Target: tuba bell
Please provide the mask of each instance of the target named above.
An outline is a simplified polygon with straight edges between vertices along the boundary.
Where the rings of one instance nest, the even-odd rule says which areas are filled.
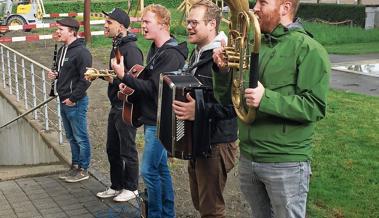
[[[231,86],[232,92],[232,100],[236,113],[241,121],[247,124],[249,124],[253,122],[256,116],[256,110],[247,106],[244,97],[245,88],[256,88],[258,84],[258,69],[259,51],[261,40],[261,33],[259,23],[257,17],[249,9],[248,0],[226,0],[231,12],[230,16],[228,40],[227,48],[225,47],[224,55],[227,61],[227,66],[231,69],[233,77]]]

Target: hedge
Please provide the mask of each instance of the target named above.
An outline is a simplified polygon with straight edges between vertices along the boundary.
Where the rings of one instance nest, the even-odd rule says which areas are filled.
[[[350,20],[352,21],[354,25],[362,27],[366,26],[365,25],[365,17],[366,19],[365,6],[363,5],[357,5],[335,4],[317,4],[303,3],[305,4],[300,4],[300,8],[299,8],[297,16],[298,16],[305,20],[313,19],[317,18],[331,22],[340,22]]]
[[[328,4],[301,3],[297,16],[301,17],[302,19],[307,20],[318,18],[324,20],[332,22],[339,22],[348,20],[352,21],[354,25],[364,27],[366,14],[365,13],[365,6],[361,5]],[[84,8],[84,4],[82,1],[76,2],[69,2],[55,1],[45,3],[45,7],[46,13],[56,13],[79,12],[83,12]],[[127,0],[121,1],[106,1],[102,2],[100,1],[91,3],[91,12],[101,12],[101,10],[109,11],[115,7],[119,7],[127,10]],[[162,1],[159,3],[169,8],[175,8],[179,6],[182,0],[168,0],[166,1]],[[155,0],[145,0],[145,5],[146,5],[158,2]],[[138,0],[131,0],[132,7],[136,7]],[[255,1],[253,0],[249,0],[250,8],[253,8]]]
[[[316,18],[331,22],[340,22],[350,20],[352,21],[354,25],[362,27],[366,26],[365,25],[365,19],[366,15],[365,10],[365,5],[358,5],[336,4],[328,4],[306,3],[301,3],[298,11],[297,16],[305,20],[311,20]],[[254,8],[255,1],[253,0],[249,1],[250,8]]]
[[[70,2],[54,1],[52,2],[48,2],[44,3],[46,13],[58,13],[79,12],[84,12],[84,5],[83,1]],[[124,9],[128,9],[127,0],[121,1],[95,1],[91,2],[91,12],[101,12],[102,10],[109,11],[116,7]],[[182,1],[180,0],[167,0],[160,3],[168,8],[175,8],[179,6]],[[154,3],[157,4],[157,0],[145,0],[144,4],[146,5]],[[131,2],[132,8],[135,8],[139,0],[132,0]]]

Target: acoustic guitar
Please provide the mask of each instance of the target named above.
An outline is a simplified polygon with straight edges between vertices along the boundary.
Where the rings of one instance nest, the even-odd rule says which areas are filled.
[[[117,93],[118,99],[122,100],[123,102],[123,107],[122,118],[124,122],[133,126],[137,128],[141,126],[142,124],[139,120],[142,114],[141,113],[141,109],[139,104],[135,102],[133,103],[129,101],[128,102],[128,97],[134,93],[134,89],[130,87],[125,85],[123,89],[122,89]],[[144,67],[140,65],[136,64],[128,71],[128,74],[136,78],[142,77],[142,73],[144,69]]]
[[[131,125],[136,128],[142,125],[142,123],[138,120],[141,116],[141,110],[137,104],[128,101],[128,96],[132,95],[134,93],[134,89],[131,88],[125,85],[124,88],[118,91],[117,96],[119,100],[123,101],[123,105],[122,118],[124,122]],[[117,64],[120,64],[121,53],[119,49],[121,42],[122,37],[116,37],[113,42],[113,51],[114,51]],[[136,78],[139,78],[142,74],[143,69],[145,68],[141,65],[136,64],[126,73]]]

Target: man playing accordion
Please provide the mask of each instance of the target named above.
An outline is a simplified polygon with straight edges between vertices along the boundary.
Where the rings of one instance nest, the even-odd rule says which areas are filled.
[[[232,105],[224,106],[217,102],[211,90],[209,101],[206,104],[206,112],[210,118],[211,134],[211,139],[210,152],[205,157],[197,157],[189,161],[188,170],[190,183],[191,195],[194,206],[200,213],[202,217],[225,217],[225,203],[222,195],[227,179],[227,174],[234,166],[235,160],[238,150],[237,144],[235,142],[237,138],[237,127],[236,116]],[[213,50],[221,46],[221,40],[226,40],[226,35],[222,32],[218,32],[221,17],[220,10],[215,4],[207,0],[202,0],[191,7],[187,20],[188,41],[196,46],[190,57],[189,64],[189,68],[192,74],[205,86],[212,90],[212,70],[220,71],[214,64],[212,58]],[[177,119],[186,120],[195,120],[195,100],[189,93],[185,96],[189,102],[173,101],[173,109],[176,115]]]

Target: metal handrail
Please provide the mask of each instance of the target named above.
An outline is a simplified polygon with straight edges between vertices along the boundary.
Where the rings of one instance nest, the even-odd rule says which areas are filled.
[[[47,88],[50,87],[50,81],[46,80],[46,72],[50,71],[50,69],[42,64],[5,45],[0,42],[0,75],[0,81],[2,81],[4,90],[10,94],[16,96],[16,101],[24,101],[24,107],[27,111],[25,113],[18,116],[0,127],[0,129],[6,126],[10,127],[10,124],[33,112],[33,119],[42,121],[44,124],[44,130],[50,130],[57,131],[59,136],[58,140],[61,145],[63,142],[62,120],[60,116],[60,106],[58,97],[52,97],[48,96]],[[54,103],[47,104],[54,99],[58,100]]]
[[[45,70],[49,70],[51,69],[34,60],[13,49],[9,47],[2,43],[0,43],[0,46],[5,48],[10,51],[11,51],[29,62],[32,63],[37,66]]]

